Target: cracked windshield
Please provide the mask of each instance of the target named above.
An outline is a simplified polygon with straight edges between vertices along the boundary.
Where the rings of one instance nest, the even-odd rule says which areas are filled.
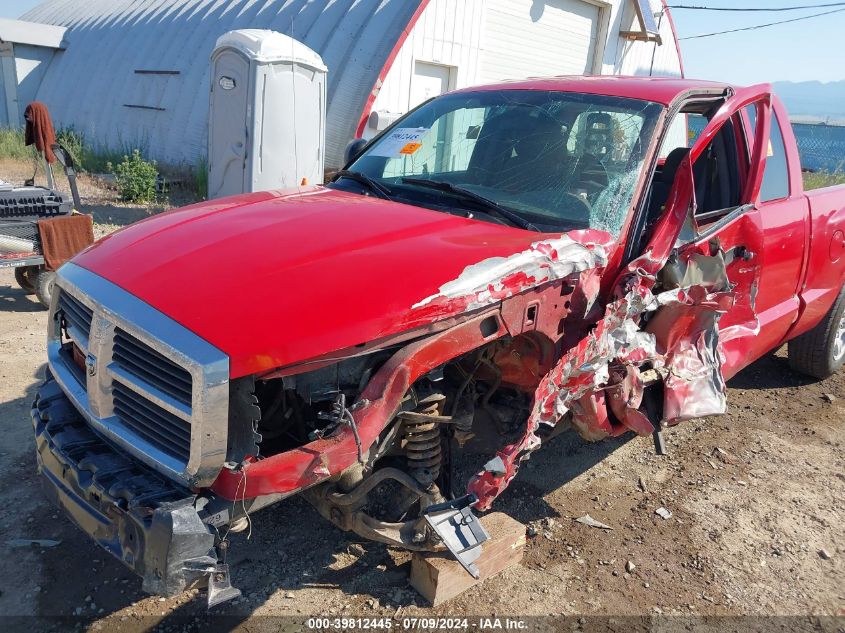
[[[651,102],[625,98],[546,91],[493,91],[449,95],[423,105],[378,139],[339,177],[334,186],[475,218],[535,230],[548,231],[592,228],[618,234],[629,207],[661,106]]]

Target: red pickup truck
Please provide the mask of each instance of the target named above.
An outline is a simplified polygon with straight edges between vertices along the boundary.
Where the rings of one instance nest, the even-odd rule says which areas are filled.
[[[838,370],[845,358],[845,187],[804,193],[796,144],[783,106],[767,85],[744,88],[684,79],[580,77],[529,80],[460,90],[428,101],[370,142],[350,144],[349,164],[326,186],[250,194],[186,207],[137,223],[99,241],[59,270],[49,321],[49,373],[32,409],[40,472],[48,490],[87,534],[143,577],[144,590],[168,595],[207,578],[211,604],[236,594],[222,560],[228,533],[246,528],[252,512],[295,494],[303,494],[330,522],[368,538],[417,550],[449,549],[470,571],[485,535],[472,512],[487,510],[543,441],[569,427],[591,442],[631,431],[661,439],[662,429],[687,419],[726,412],[725,379],[788,340],[791,367],[819,378]],[[705,130],[691,143],[686,133],[688,116],[706,118]]]

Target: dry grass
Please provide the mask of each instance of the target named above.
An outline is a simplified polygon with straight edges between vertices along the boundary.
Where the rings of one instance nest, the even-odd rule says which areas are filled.
[[[845,172],[836,170],[838,171],[832,172],[824,171],[806,172],[803,174],[804,190],[812,190],[841,184],[845,184]]]
[[[128,156],[130,157],[137,148],[132,144],[118,142],[119,149],[94,146],[87,141],[82,133],[71,126],[58,129],[56,133],[58,142],[69,151],[75,163],[77,171],[92,174],[100,174],[109,173]],[[195,165],[176,166],[163,164],[158,165],[160,171],[167,181],[174,183],[183,191],[178,194],[179,198],[190,197],[189,202],[205,199],[207,190],[207,161],[201,157]],[[35,172],[41,160],[33,147],[25,145],[23,128],[12,129],[0,127],[0,161],[10,161],[31,164],[31,170]],[[142,146],[139,150],[142,156],[146,156],[147,152]]]

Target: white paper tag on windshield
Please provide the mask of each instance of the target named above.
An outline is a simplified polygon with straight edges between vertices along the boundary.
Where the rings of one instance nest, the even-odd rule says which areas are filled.
[[[411,155],[421,147],[420,139],[429,132],[429,128],[397,128],[382,139],[368,154],[371,156],[394,158],[403,155]]]

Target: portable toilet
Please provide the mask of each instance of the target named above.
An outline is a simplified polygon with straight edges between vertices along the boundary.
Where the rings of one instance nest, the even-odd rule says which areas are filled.
[[[241,193],[298,186],[305,181],[311,185],[323,181],[326,108],[326,67],[318,54],[300,42],[280,33],[268,30],[244,29],[227,32],[218,38],[211,59],[211,85],[209,109],[208,156],[208,197],[214,198]]]

